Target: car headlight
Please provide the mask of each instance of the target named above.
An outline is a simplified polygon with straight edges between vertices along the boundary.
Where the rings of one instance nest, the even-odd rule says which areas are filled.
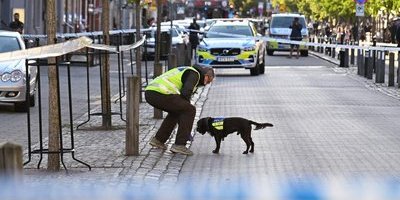
[[[11,75],[11,81],[13,82],[17,82],[21,80],[23,78],[24,74],[19,70],[16,70],[12,72]]]
[[[11,74],[6,72],[7,73],[5,73],[1,76],[1,80],[4,82],[6,82],[10,80],[11,76]]]
[[[9,81],[16,82],[20,81],[23,78],[24,74],[19,70],[15,70],[10,73],[5,72],[1,77],[1,81],[5,82]]]
[[[257,48],[254,46],[250,46],[248,47],[244,47],[244,49],[242,50],[247,51],[253,51]]]
[[[206,52],[209,50],[207,48],[202,46],[198,46],[197,49],[198,51],[202,52]]]

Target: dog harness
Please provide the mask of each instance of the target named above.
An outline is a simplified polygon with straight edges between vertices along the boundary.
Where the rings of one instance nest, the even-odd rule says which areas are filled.
[[[214,118],[211,124],[216,130],[223,130],[223,128],[224,118],[222,117],[218,118]]]

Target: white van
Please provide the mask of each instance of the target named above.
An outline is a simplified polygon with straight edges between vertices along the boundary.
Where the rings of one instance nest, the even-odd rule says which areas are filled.
[[[298,17],[301,24],[303,28],[301,32],[303,37],[302,41],[308,42],[309,37],[309,33],[307,29],[307,25],[306,20],[304,15],[297,14],[291,13],[282,13],[278,14],[273,14],[271,19],[270,26],[267,32],[267,36],[273,40],[267,42],[267,54],[272,56],[274,51],[290,51],[290,45],[286,44],[278,43],[275,39],[286,39],[290,40],[291,27],[290,27],[295,17]],[[308,48],[304,45],[300,45],[300,50],[301,56],[308,56]]]

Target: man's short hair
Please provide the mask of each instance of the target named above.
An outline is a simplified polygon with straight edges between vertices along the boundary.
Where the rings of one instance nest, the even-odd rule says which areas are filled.
[[[210,76],[214,78],[215,74],[214,75],[214,71],[212,67],[204,67],[205,69],[205,75],[206,75]]]

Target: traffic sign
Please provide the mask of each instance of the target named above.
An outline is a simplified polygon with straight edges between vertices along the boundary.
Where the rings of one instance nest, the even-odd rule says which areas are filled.
[[[357,2],[356,7],[356,16],[364,16],[364,4],[358,4]]]
[[[367,0],[353,0],[358,4],[363,4],[367,2]]]

